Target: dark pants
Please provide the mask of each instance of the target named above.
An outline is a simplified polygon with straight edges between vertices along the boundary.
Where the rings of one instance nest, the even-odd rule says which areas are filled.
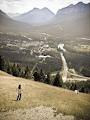
[[[21,100],[21,94],[18,94],[17,99],[17,100]]]

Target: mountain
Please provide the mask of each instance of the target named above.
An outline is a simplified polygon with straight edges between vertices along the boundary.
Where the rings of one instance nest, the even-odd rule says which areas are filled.
[[[11,31],[9,32],[16,31],[29,31],[31,26],[27,24],[14,20],[11,18],[5,13],[1,10],[0,11],[0,30],[3,31]]]
[[[0,11],[0,24],[4,24],[9,21],[11,20],[1,9]]]
[[[58,37],[64,37],[66,38],[71,36],[75,37],[73,36],[90,36],[90,3],[86,4],[85,4],[81,2],[78,3],[74,5],[72,4],[62,9],[58,10],[57,14],[55,15],[53,19],[47,26],[42,26],[44,27],[40,28],[40,30],[44,30],[43,31],[53,35],[53,36]]]
[[[7,16],[1,9],[0,12],[0,17],[3,16]]]
[[[89,4],[85,4],[81,2],[80,2],[75,5],[71,5],[58,11],[55,17],[54,22],[55,23],[61,25],[61,26],[65,33],[68,33],[77,34],[75,35],[80,34],[85,34],[87,31],[87,34],[90,34],[90,2]]]
[[[14,19],[27,23],[28,23],[35,26],[36,25],[41,25],[46,24],[54,17],[54,13],[49,10],[49,9],[45,7],[46,8],[41,9],[37,8],[35,8],[28,12],[19,16],[15,17]]]
[[[67,39],[67,37],[76,37],[80,36],[84,37],[86,36],[90,37],[90,3],[86,4],[80,2],[74,5],[72,4],[66,7],[59,10],[58,11],[56,15],[55,15],[47,8],[40,9],[36,8],[35,8],[27,13],[24,14],[14,18],[16,20],[13,20],[6,15],[6,14],[1,11],[0,12],[0,24],[4,26],[6,29],[7,25],[10,30],[15,29],[17,31],[25,31],[25,32],[29,31],[29,32],[31,31],[34,35],[35,36],[39,35],[43,32],[48,34],[52,36],[53,36],[53,38],[59,37],[63,37],[63,38]],[[28,22],[30,24],[27,24]],[[1,26],[0,29],[2,29]],[[15,21],[18,20],[20,21]],[[22,21],[24,22],[19,22]],[[26,21],[27,23],[25,23]]]
[[[59,10],[58,11],[56,15],[57,17],[61,17],[66,15],[70,15],[75,16],[77,14],[81,14],[82,12],[86,13],[84,12],[90,12],[90,3],[86,4],[82,3],[84,2],[80,2],[75,5],[72,4],[68,6],[65,8],[63,8]]]

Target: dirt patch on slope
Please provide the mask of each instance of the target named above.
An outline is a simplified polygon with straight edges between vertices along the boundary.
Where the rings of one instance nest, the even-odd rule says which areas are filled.
[[[62,113],[57,114],[56,110],[55,110],[52,108],[50,107],[41,106],[37,107],[28,109],[19,109],[14,111],[2,112],[0,114],[0,120],[75,120],[74,116],[65,115],[61,114]]]

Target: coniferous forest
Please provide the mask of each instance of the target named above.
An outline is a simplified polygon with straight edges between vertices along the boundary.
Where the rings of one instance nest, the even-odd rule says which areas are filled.
[[[67,89],[75,91],[73,90],[79,90],[81,92],[86,93],[90,93],[90,81],[86,81],[70,82],[65,82],[65,84],[62,80],[62,78],[60,74],[59,73],[58,71],[54,77],[53,76],[52,78],[50,73],[45,74],[44,71],[45,70],[41,70],[43,69],[33,71],[33,73],[32,75],[29,67],[30,66],[23,66],[20,64],[14,63],[10,63],[10,61],[7,61],[4,57],[0,56],[0,70],[7,72],[7,73],[17,77],[20,77],[28,79],[33,79],[35,81],[41,82],[51,85],[64,88]]]

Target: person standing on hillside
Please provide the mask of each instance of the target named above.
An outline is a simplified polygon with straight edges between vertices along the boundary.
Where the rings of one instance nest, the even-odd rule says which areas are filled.
[[[17,101],[20,100],[21,100],[21,85],[19,83],[18,90]]]

